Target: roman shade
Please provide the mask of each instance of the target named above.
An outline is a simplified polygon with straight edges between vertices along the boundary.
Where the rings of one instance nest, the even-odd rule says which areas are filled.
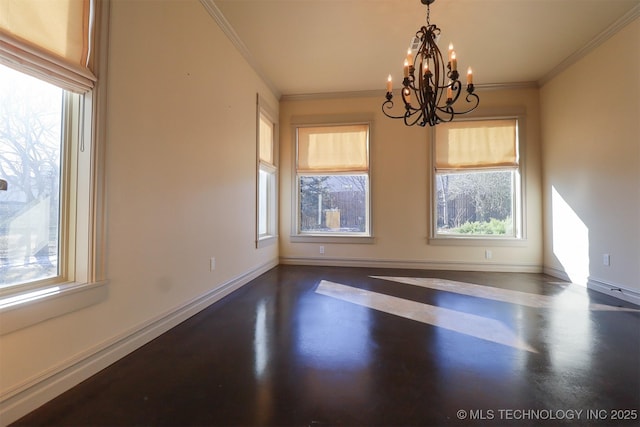
[[[298,173],[321,172],[361,172],[368,171],[369,166],[368,151],[368,124],[363,124],[350,125],[309,127],[300,127],[297,131],[297,169]]]
[[[435,167],[437,171],[443,171],[513,167],[518,167],[518,155],[516,131],[516,119],[502,119],[500,120],[489,120],[443,123],[436,125],[435,138]]]
[[[271,122],[262,114],[260,114],[259,135],[259,153],[260,161],[265,162],[272,165],[274,164],[273,153],[273,126]]]
[[[82,93],[92,90],[96,78],[90,69],[91,40],[92,36],[92,0],[0,0],[0,62],[23,73],[28,74],[70,91]]]

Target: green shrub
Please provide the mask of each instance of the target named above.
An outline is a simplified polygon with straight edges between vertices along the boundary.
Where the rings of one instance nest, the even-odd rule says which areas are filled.
[[[463,234],[490,235],[503,235],[512,232],[513,227],[512,224],[512,219],[509,217],[503,220],[500,220],[493,218],[488,222],[466,222],[459,227],[452,230],[453,232]]]

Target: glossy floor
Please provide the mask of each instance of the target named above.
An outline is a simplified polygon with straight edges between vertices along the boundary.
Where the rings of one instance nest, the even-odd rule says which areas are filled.
[[[640,307],[537,274],[448,272],[436,271],[279,266],[19,421],[18,425],[508,425],[638,425],[640,414]]]

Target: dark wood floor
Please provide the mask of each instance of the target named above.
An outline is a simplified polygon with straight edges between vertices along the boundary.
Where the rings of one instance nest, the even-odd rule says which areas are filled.
[[[15,423],[19,425],[299,425],[434,425],[520,426],[531,425],[638,425],[640,406],[640,311],[618,309],[639,307],[537,274],[449,272],[435,271],[279,266]],[[421,303],[425,313],[435,313],[429,324],[316,293],[321,280]],[[413,286],[370,276],[435,277],[551,297],[551,306],[531,306],[472,295]],[[526,342],[531,351],[438,325],[439,320],[459,313],[489,319]],[[469,317],[460,317],[460,321],[469,323]]]

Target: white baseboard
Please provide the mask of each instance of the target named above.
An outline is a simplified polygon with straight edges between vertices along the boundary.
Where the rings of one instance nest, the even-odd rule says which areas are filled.
[[[543,273],[556,278],[569,282],[571,282],[571,280],[567,273],[564,271],[556,268],[545,266],[543,268]]]
[[[400,260],[378,259],[340,258],[318,257],[280,257],[280,263],[287,265],[302,265],[325,266],[379,268],[396,268],[415,269],[438,270],[473,271],[508,272],[515,272],[538,273],[542,272],[542,267],[538,265],[528,264],[512,264],[485,262],[478,263],[445,261]]]
[[[599,279],[589,277],[587,284],[587,288],[600,292],[637,305],[640,305],[640,291],[632,290],[622,286]]]
[[[586,288],[602,293],[633,304],[640,305],[640,292],[635,290],[630,289],[624,286],[593,277],[589,277],[586,283],[578,283],[579,285],[586,286]],[[545,274],[570,282],[572,281],[565,271],[556,268],[545,266],[543,270]]]
[[[55,367],[42,374],[6,391],[0,395],[0,426],[8,425],[110,365],[135,350],[241,287],[265,272],[278,265],[278,261],[274,259],[226,282],[209,292],[142,324],[138,325],[126,332],[88,350],[82,354]]]

